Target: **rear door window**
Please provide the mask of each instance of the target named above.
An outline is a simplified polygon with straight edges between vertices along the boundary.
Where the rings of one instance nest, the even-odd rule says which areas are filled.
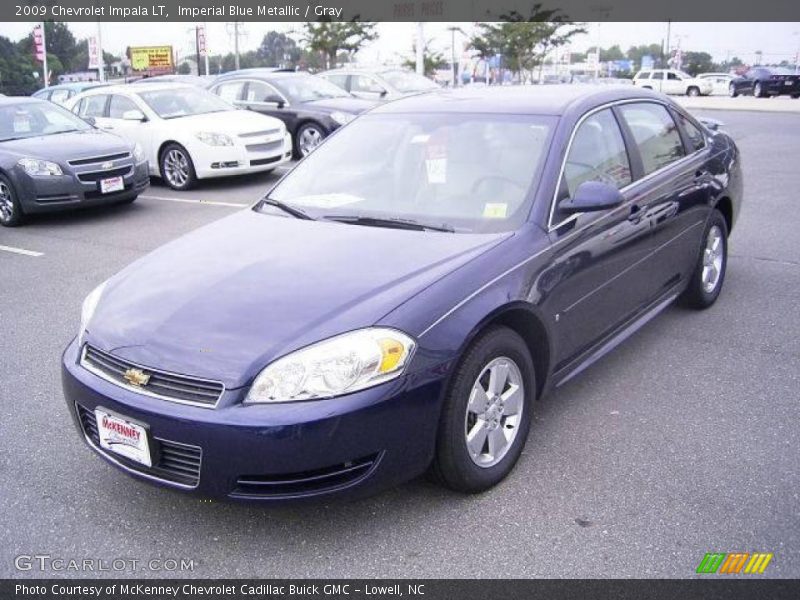
[[[109,117],[115,119],[123,119],[126,112],[131,111],[140,111],[139,107],[129,98],[116,94],[111,96],[111,100],[109,106]]]
[[[663,105],[654,103],[634,103],[621,105],[619,109],[622,116],[632,133],[641,156],[645,175],[656,171],[685,156],[683,144],[676,123]]]
[[[78,109],[78,115],[85,118],[87,117],[102,118],[105,114],[105,109],[108,97],[106,94],[99,94],[86,97],[80,103]]]

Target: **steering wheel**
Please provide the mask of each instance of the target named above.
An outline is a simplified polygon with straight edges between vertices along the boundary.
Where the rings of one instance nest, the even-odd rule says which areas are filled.
[[[488,181],[498,181],[509,184],[523,191],[523,193],[526,189],[525,186],[514,180],[508,177],[500,175],[487,175],[479,178],[474,182],[471,188],[471,194],[475,194],[481,185]]]

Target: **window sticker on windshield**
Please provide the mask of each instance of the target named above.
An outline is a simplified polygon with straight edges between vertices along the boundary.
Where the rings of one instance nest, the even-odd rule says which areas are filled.
[[[508,206],[507,203],[486,203],[484,207],[483,213],[483,217],[488,218],[506,218],[507,214],[507,210]]]
[[[428,183],[435,184],[446,184],[447,162],[447,150],[445,144],[438,140],[426,146],[426,168]]]
[[[32,131],[30,115],[27,111],[20,111],[15,113],[14,120],[13,128],[15,133],[28,133]]]

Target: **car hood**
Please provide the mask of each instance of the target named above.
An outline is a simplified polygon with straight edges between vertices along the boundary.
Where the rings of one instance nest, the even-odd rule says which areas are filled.
[[[62,163],[67,160],[94,157],[100,155],[131,151],[131,144],[117,136],[98,129],[92,129],[84,131],[49,135],[9,141],[0,144],[0,151],[17,154],[21,157],[33,157]]]
[[[235,110],[194,115],[170,119],[166,119],[164,123],[170,128],[176,128],[186,132],[198,132],[202,131],[217,132],[222,132],[233,135],[262,131],[283,126],[281,121],[273,117],[248,110],[239,109]]]
[[[328,113],[339,111],[354,114],[359,114],[377,106],[379,102],[353,97],[337,97],[310,101],[301,103],[300,106],[317,110]]]
[[[184,236],[130,265],[108,282],[88,327],[87,341],[119,357],[144,366],[223,382],[229,389],[244,386],[270,361],[296,349],[343,332],[375,324],[386,314],[445,275],[513,234],[461,234],[410,231],[280,217],[246,210]]]

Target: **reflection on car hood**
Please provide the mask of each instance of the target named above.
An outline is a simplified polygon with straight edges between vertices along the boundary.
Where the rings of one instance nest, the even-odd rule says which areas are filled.
[[[90,129],[85,131],[56,134],[9,141],[0,143],[0,154],[9,153],[15,154],[21,157],[30,157],[59,162],[80,158],[86,158],[106,154],[130,151],[131,145],[118,136],[96,129]]]
[[[268,362],[293,350],[340,333],[370,325],[431,284],[512,234],[458,234],[388,229],[274,216],[247,210],[193,232],[135,262],[109,281],[89,327],[88,341],[132,362],[169,371],[223,381],[229,389],[245,385]]]
[[[339,111],[354,114],[359,114],[377,106],[378,102],[348,96],[342,97],[314,100],[302,103],[301,106],[307,109],[313,108],[328,113]]]
[[[272,129],[282,126],[282,122],[273,117],[246,110],[235,110],[215,112],[171,118],[163,122],[165,126],[171,129],[176,128],[193,133],[202,131],[209,132],[219,132],[236,135]]]

